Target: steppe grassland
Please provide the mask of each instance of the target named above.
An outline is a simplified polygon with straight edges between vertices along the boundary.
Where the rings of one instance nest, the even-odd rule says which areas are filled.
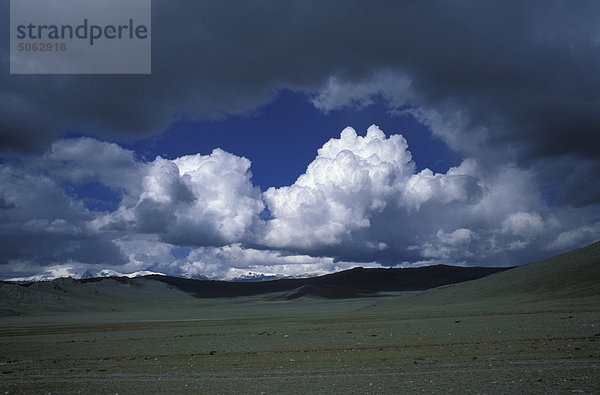
[[[600,387],[600,302],[597,297],[544,301],[522,298],[495,298],[465,303],[440,302],[438,292],[422,294],[405,293],[339,300],[308,298],[292,300],[273,300],[273,295],[246,298],[196,299],[141,305],[122,306],[122,311],[46,314],[2,318],[0,329],[0,390],[11,393],[92,391],[101,392],[189,391],[258,393],[263,392],[389,392],[425,390],[437,392],[458,391],[598,391]]]

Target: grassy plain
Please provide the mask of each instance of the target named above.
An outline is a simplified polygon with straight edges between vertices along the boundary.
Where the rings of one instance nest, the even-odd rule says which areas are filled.
[[[87,303],[97,307],[61,312],[33,312],[0,318],[0,392],[9,393],[399,393],[431,392],[436,393],[600,393],[600,304],[599,259],[600,244],[594,244],[592,249],[515,269],[473,281],[420,292],[397,293],[347,299],[302,298],[287,300],[276,293],[250,297],[198,299],[156,285],[155,289],[136,291],[137,299],[129,297],[125,288],[117,288],[123,304],[100,305],[101,289],[88,293]]]

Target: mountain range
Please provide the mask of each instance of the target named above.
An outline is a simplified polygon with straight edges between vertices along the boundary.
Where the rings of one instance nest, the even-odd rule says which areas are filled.
[[[264,281],[225,281],[192,279],[173,277],[157,274],[149,274],[138,277],[117,276],[76,279],[62,278],[49,281],[22,283],[0,282],[0,315],[15,315],[47,311],[107,311],[118,310],[126,305],[132,308],[157,303],[176,305],[183,301],[201,298],[239,298],[260,296],[266,300],[285,300],[307,297],[330,298],[330,299],[382,295],[386,293],[406,291],[415,299],[415,303],[444,304],[451,303],[469,303],[485,299],[521,301],[534,300],[559,300],[600,296],[600,241],[592,245],[538,262],[511,268],[460,267],[441,265],[416,268],[388,269],[357,268],[317,277],[280,279]]]

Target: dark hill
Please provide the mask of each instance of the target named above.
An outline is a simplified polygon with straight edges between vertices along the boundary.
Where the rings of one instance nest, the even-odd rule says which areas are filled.
[[[81,279],[62,278],[48,281],[19,284],[0,281],[0,316],[15,315],[34,312],[51,311],[110,311],[130,308],[135,309],[150,303],[161,303],[165,305],[175,305],[185,303],[185,299],[195,297],[199,298],[236,297],[263,295],[272,300],[291,299],[307,296],[326,298],[345,298],[372,295],[380,292],[424,290],[439,286],[480,278],[505,269],[497,268],[470,268],[446,266],[441,266],[401,269],[368,269],[358,268],[319,277],[299,279],[285,279],[256,282],[235,282],[189,279],[156,275],[135,278],[119,277]]]
[[[480,278],[507,269],[503,268],[460,267],[441,265],[427,267],[398,269],[372,269],[356,268],[336,273],[313,278],[293,279],[284,279],[256,282],[234,282],[186,279],[166,276],[153,275],[142,277],[165,283],[201,298],[247,296],[295,290],[299,292],[290,294],[290,298],[307,295],[334,298],[352,297],[373,294],[379,292],[410,291],[425,290],[431,288]],[[97,281],[97,279],[81,280],[82,281]],[[132,281],[124,278],[119,281]]]

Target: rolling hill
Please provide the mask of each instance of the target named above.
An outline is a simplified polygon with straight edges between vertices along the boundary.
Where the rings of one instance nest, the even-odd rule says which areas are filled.
[[[111,311],[134,310],[142,306],[157,304],[169,306],[199,298],[222,298],[264,296],[264,300],[288,300],[303,297],[315,297],[332,299],[371,296],[384,292],[414,291],[409,295],[383,303],[399,303],[409,306],[441,306],[451,304],[470,304],[486,301],[513,303],[536,301],[600,298],[600,241],[589,246],[534,263],[512,268],[455,267],[442,265],[404,269],[371,269],[357,268],[314,278],[287,279],[253,282],[235,282],[188,279],[158,275],[151,275],[137,278],[117,277],[74,280],[69,278],[24,284],[0,283],[0,315],[13,315],[49,311]]]
[[[286,292],[285,298],[291,299],[302,296],[314,296],[330,298],[342,298],[369,295],[381,292],[414,291],[480,278],[507,269],[500,268],[461,267],[442,265],[437,265],[417,268],[389,269],[374,269],[356,268],[314,278],[283,279],[257,282],[235,282],[187,279],[165,276],[146,276],[145,278],[165,283],[201,298],[248,296],[281,292]]]
[[[82,279],[78,280],[66,278],[22,284],[0,283],[0,310],[4,316],[39,311],[105,311],[118,310],[156,303],[164,304],[175,303],[183,298],[211,298],[244,297],[259,295],[269,295],[267,299],[293,299],[304,296],[331,298],[343,298],[365,296],[384,292],[424,290],[442,285],[475,279],[506,269],[503,268],[470,268],[439,265],[435,266],[406,269],[371,269],[357,268],[315,278],[285,279],[256,282],[235,282],[189,279],[157,275],[151,275],[137,278],[119,277]]]
[[[585,247],[537,262],[517,267],[472,281],[440,287],[423,292],[415,296],[419,303],[438,305],[450,303],[470,303],[489,300],[513,302],[544,301],[572,299],[600,298],[600,241]]]

